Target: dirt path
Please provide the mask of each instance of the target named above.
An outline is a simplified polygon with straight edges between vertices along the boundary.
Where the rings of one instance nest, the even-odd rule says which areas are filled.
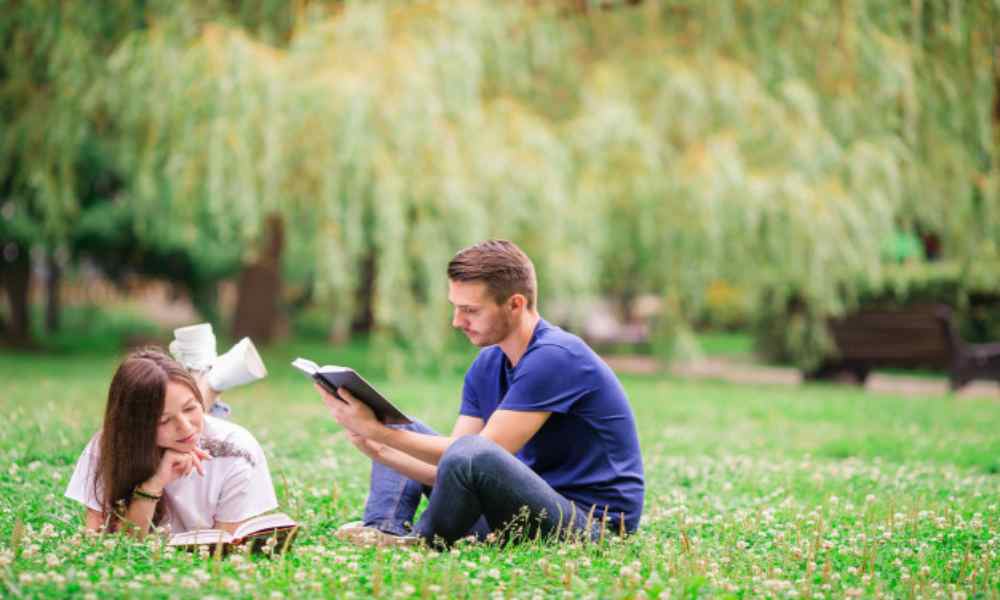
[[[755,364],[732,358],[715,357],[691,361],[678,362],[667,365],[652,357],[636,355],[618,355],[603,357],[617,373],[634,374],[657,374],[668,373],[683,378],[719,380],[737,384],[798,386],[804,382],[799,370],[789,367],[778,367]],[[872,373],[866,382],[865,389],[870,392],[914,396],[943,396],[950,394],[947,379],[943,377],[921,377],[879,373]],[[1000,384],[986,381],[976,381],[964,387],[957,395],[961,397],[988,397],[1000,400]]]

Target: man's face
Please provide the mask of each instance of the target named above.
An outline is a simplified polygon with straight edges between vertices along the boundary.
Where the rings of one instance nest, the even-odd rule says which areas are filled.
[[[485,283],[476,281],[464,282],[450,280],[448,298],[453,307],[453,326],[463,331],[471,342],[478,347],[484,347],[500,343],[514,330],[512,311],[506,304],[498,305],[489,294]]]

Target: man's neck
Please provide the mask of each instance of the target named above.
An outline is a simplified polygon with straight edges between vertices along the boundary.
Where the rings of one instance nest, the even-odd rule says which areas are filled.
[[[516,366],[526,351],[530,343],[536,327],[541,316],[536,312],[526,312],[518,325],[514,329],[499,345],[512,366]]]

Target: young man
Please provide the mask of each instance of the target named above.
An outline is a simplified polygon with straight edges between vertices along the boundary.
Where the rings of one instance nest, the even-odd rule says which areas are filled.
[[[547,323],[537,312],[535,271],[530,260],[513,242],[493,240],[461,250],[448,265],[449,299],[454,311],[452,324],[482,349],[466,374],[459,414],[450,436],[440,436],[420,424],[395,429],[378,423],[369,408],[341,388],[342,402],[317,386],[337,422],[344,426],[355,446],[373,459],[372,481],[363,526],[344,529],[351,537],[389,539],[384,534],[405,535],[423,492],[431,492],[428,506],[412,532],[426,541],[451,543],[467,535],[486,536],[573,534],[596,538],[607,533],[634,532],[643,508],[644,476],[634,417],[622,387],[611,369],[579,338]]]

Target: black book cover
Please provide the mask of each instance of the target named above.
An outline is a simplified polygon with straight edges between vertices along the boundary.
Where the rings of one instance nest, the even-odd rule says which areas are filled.
[[[358,399],[370,407],[378,420],[385,424],[409,424],[413,422],[400,411],[354,370],[347,367],[333,366],[319,366],[307,359],[297,358],[291,365],[308,374],[334,396],[338,397],[336,390],[341,387],[345,388]]]

